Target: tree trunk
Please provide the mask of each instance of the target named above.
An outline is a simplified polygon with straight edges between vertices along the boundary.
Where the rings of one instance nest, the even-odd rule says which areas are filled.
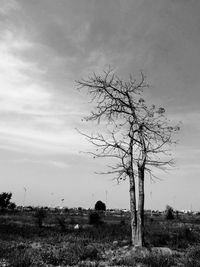
[[[143,165],[141,166],[138,165],[138,184],[139,194],[138,203],[137,220],[137,229],[136,233],[135,246],[143,246],[144,242],[144,205],[144,167]]]
[[[131,220],[131,225],[132,241],[132,245],[135,245],[136,234],[137,226],[136,208],[136,203],[135,186],[135,181],[134,174],[132,173],[129,174],[130,190],[130,204]]]

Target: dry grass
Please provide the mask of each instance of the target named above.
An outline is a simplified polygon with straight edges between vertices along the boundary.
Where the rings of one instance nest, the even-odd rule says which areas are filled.
[[[47,213],[47,217],[44,220],[44,227],[40,229],[33,219],[34,212],[21,212],[14,214],[8,214],[0,215],[0,259],[6,259],[12,267],[41,266],[68,266],[72,265],[81,266],[86,266],[84,261],[89,260],[94,263],[93,266],[98,266],[98,262],[106,260],[104,256],[107,250],[112,250],[115,254],[115,249],[113,246],[113,241],[118,241],[118,247],[123,246],[123,240],[130,241],[131,231],[126,217],[123,224],[119,222],[124,218],[110,215],[108,221],[102,225],[93,226],[85,224],[88,220],[88,215],[74,215],[54,213]],[[186,252],[186,257],[182,259],[151,254],[147,257],[143,258],[134,258],[125,259],[121,258],[117,263],[119,265],[136,266],[133,264],[140,263],[144,266],[155,267],[160,266],[171,266],[175,261],[186,262],[188,267],[198,266],[200,251],[197,245],[200,241],[200,226],[197,222],[191,225],[189,220],[183,223],[177,220],[170,223],[158,218],[152,221],[147,218],[145,230],[145,243],[147,247],[158,246],[165,246],[178,251]],[[80,223],[80,230],[74,230],[72,226],[76,223]],[[190,249],[191,245],[195,248]],[[61,218],[61,224],[58,218]],[[195,262],[196,265],[191,265]]]

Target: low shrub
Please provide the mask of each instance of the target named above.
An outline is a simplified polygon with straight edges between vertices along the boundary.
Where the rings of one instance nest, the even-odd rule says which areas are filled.
[[[9,260],[9,262],[10,266],[15,267],[28,267],[35,266],[40,267],[44,266],[43,263],[43,262],[40,256],[37,252],[32,249],[28,248],[21,248],[21,249],[18,247],[14,249],[10,255]]]
[[[77,220],[76,222],[75,218],[71,217],[69,221],[69,224],[72,225],[76,225],[77,224]]]
[[[98,225],[102,223],[101,218],[99,214],[100,213],[94,212],[92,213],[90,213],[89,216],[89,224],[96,225]]]
[[[190,267],[200,267],[200,246],[193,246],[195,247],[191,247],[187,250],[185,258],[185,266]]]
[[[66,230],[66,224],[65,217],[61,215],[57,217],[56,216],[56,220],[60,228],[61,232],[65,232]]]
[[[42,208],[38,209],[37,209],[34,215],[35,219],[36,217],[36,222],[40,228],[43,226],[44,219],[47,217],[47,213],[46,210],[45,210]]]
[[[174,218],[174,211],[172,207],[168,205],[166,207],[166,211],[165,211],[166,213],[165,217],[166,215],[166,220],[173,220]]]
[[[174,229],[173,235],[172,233],[171,244],[169,244],[173,247],[180,248],[187,248],[189,245],[197,243],[199,240],[199,234],[197,233],[192,229],[186,226],[181,227],[176,229]]]
[[[45,264],[58,265],[62,265],[66,266],[73,265],[77,264],[80,260],[86,260],[84,259],[94,260],[98,258],[98,251],[96,247],[92,245],[87,245],[85,246],[84,242],[79,239],[79,240],[76,241],[72,243],[70,242],[65,243],[61,243],[56,245],[49,244],[44,246],[40,252],[41,257],[43,261]]]
[[[151,253],[150,255],[145,257],[141,260],[139,261],[149,267],[170,267],[175,264],[173,256],[167,255],[169,256],[167,256],[160,254]]]
[[[0,245],[0,259],[3,258],[7,258],[10,252],[11,250],[12,252],[12,246],[7,242],[3,242],[5,241],[1,240]]]
[[[98,251],[96,247],[92,245],[87,245],[84,250],[80,258],[83,260],[89,259],[92,260],[96,260],[98,257]]]
[[[128,240],[130,239],[131,233],[130,225],[110,224],[105,224],[96,225],[85,228],[82,229],[79,233],[79,237],[86,239],[84,240],[89,240],[93,242],[111,243],[116,240],[120,241],[125,239]]]
[[[161,255],[163,254],[150,253],[150,254],[143,257],[144,256],[138,256],[132,255],[119,258],[112,263],[113,264],[117,265],[133,266],[139,266],[136,264],[140,264],[140,266],[149,267],[171,267],[174,263],[174,259],[173,257],[169,255],[170,256]]]
[[[122,226],[126,225],[126,223],[125,219],[121,219],[119,224]]]
[[[63,242],[55,244],[42,244],[39,246],[32,246],[28,243],[14,244],[5,246],[7,250],[0,249],[1,255],[0,253],[0,258],[4,258],[9,262],[9,266],[16,267],[31,267],[38,266],[36,267],[49,266],[71,266],[77,265],[79,261],[84,260],[97,260],[99,256],[98,253],[98,249],[93,245],[87,245],[80,239],[73,242]]]

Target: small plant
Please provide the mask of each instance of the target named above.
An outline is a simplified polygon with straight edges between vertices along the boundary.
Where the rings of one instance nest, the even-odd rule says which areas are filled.
[[[166,207],[166,219],[169,220],[173,220],[174,218],[174,211],[172,207],[168,205]]]
[[[66,230],[66,224],[65,217],[61,215],[56,218],[56,219],[60,228],[62,232],[65,232]]]
[[[46,211],[42,208],[38,209],[37,209],[34,215],[35,219],[36,217],[36,222],[40,228],[43,226],[44,219],[45,219],[47,215]]]

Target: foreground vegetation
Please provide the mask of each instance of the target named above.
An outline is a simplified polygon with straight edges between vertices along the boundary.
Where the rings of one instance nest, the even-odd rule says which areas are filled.
[[[60,212],[46,212],[42,220],[42,225],[38,221],[38,214],[34,211],[31,212],[20,211],[16,212],[5,212],[0,215],[0,266],[24,267],[29,266],[141,266],[158,267],[177,266],[196,267],[200,266],[200,248],[198,245],[200,241],[200,216],[187,215],[168,221],[161,215],[153,217],[146,216],[145,239],[145,246],[149,249],[144,249],[140,251],[133,250],[130,245],[131,239],[131,231],[129,221],[129,214],[101,214],[101,221],[95,225],[88,224],[88,219],[89,215],[81,211],[74,213],[66,212],[61,214]],[[77,223],[79,227],[74,227]]]

